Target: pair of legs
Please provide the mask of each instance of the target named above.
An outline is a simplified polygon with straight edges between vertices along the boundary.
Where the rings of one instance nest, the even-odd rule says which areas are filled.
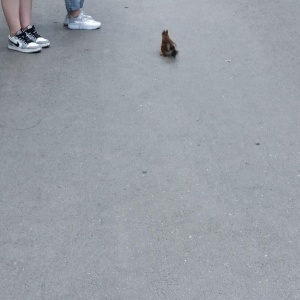
[[[49,41],[38,34],[35,29],[31,22],[32,16],[32,0],[1,0],[1,3],[6,21],[9,29],[8,44],[8,48],[12,50],[29,53],[36,52],[40,52],[44,48],[49,47],[50,43]]]
[[[20,29],[24,29],[28,27],[27,26],[31,25],[32,9],[32,0],[1,0],[1,2],[5,18],[7,22],[11,36],[14,36]]]

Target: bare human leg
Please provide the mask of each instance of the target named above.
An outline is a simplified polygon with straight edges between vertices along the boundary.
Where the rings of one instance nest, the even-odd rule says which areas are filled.
[[[20,8],[19,15],[21,26],[21,27],[23,30],[27,28],[27,26],[31,25],[32,17],[32,0],[19,0],[20,2]]]
[[[13,36],[21,29],[20,16],[19,18],[20,4],[20,0],[1,0],[1,3],[5,18],[7,22],[9,30],[11,36]]]

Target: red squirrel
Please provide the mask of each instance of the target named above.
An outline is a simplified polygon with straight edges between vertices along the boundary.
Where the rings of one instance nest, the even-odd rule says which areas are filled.
[[[171,56],[175,58],[178,53],[178,52],[176,49],[176,44],[172,41],[170,37],[169,38],[168,30],[164,30],[162,33],[162,39],[161,48],[162,56]]]

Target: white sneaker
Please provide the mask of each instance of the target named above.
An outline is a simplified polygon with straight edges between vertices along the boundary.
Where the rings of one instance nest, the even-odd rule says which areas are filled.
[[[68,26],[70,22],[70,16],[71,15],[67,14],[64,21],[63,25],[66,26]],[[91,16],[87,15],[86,16],[85,14],[86,18],[93,20],[93,18]]]
[[[64,22],[64,24],[67,24],[68,28],[74,30],[92,30],[100,28],[101,24],[100,22],[96,21],[90,16],[83,14],[83,12],[79,12],[81,13],[75,18],[69,15],[67,16]]]
[[[22,31],[18,31],[16,35],[14,36],[8,36],[8,47],[9,49],[18,51],[26,53],[40,52],[42,49],[42,47],[36,43],[31,40],[26,34],[26,33]]]

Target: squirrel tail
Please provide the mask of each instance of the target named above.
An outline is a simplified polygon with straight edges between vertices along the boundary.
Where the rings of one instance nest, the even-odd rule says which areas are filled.
[[[174,59],[178,53],[179,52],[175,49],[174,48],[171,54],[172,57],[173,55]]]

